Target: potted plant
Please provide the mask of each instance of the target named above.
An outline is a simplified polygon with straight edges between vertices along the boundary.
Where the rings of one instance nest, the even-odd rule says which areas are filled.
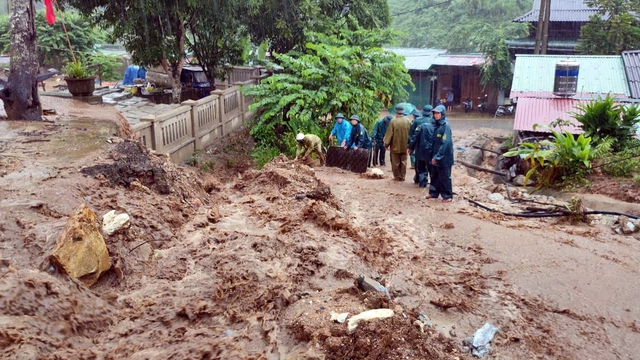
[[[80,61],[75,61],[68,63],[64,70],[66,74],[65,80],[68,86],[69,92],[74,96],[88,96],[92,95],[95,89],[95,77],[86,65]]]

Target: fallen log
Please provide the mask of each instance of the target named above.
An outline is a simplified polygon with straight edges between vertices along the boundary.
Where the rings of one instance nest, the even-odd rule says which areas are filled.
[[[460,164],[475,170],[487,172],[503,176],[507,176],[507,173],[498,171],[496,170],[486,168],[476,165],[471,164],[463,161],[458,160],[457,163],[461,163]]]

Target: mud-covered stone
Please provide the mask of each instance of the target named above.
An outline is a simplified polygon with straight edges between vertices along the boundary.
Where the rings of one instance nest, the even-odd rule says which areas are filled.
[[[124,213],[116,215],[116,210],[112,210],[103,215],[103,221],[102,232],[108,235],[111,235],[120,230],[126,228],[130,227],[130,218],[128,214]]]
[[[105,242],[96,223],[96,214],[83,203],[69,218],[53,249],[49,258],[52,263],[60,270],[75,278],[80,280],[88,286],[92,285],[97,281],[101,274],[108,270],[111,266],[109,255]]]

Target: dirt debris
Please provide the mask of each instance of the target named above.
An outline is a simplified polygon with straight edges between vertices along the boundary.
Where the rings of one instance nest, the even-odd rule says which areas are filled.
[[[13,310],[0,319],[0,358],[19,354],[40,358],[162,359],[166,358],[241,359],[469,359],[461,340],[489,320],[501,329],[492,343],[491,357],[510,359],[547,358],[632,358],[638,345],[636,289],[628,286],[638,275],[633,265],[640,248],[637,240],[612,234],[607,225],[558,223],[552,220],[517,220],[468,206],[463,200],[448,204],[424,200],[414,184],[367,180],[334,168],[312,168],[279,156],[261,170],[216,164],[222,175],[190,166],[178,166],[127,141],[107,143],[114,130],[99,132],[100,148],[46,173],[47,179],[28,182],[18,174],[28,168],[39,173],[48,159],[41,153],[31,166],[20,156],[6,168],[0,203],[0,287],[12,290],[0,292],[0,308]],[[41,264],[64,225],[68,213],[84,201],[99,217],[112,210],[129,214],[131,226],[105,239],[114,265],[89,292],[81,283],[60,274],[49,275]],[[496,192],[518,199],[529,199],[522,190],[493,184],[490,175],[467,176],[465,170],[454,166],[454,191],[479,201]],[[354,335],[348,335],[347,325],[331,322],[331,312],[356,314],[378,308],[393,309],[394,317],[360,325]],[[362,273],[386,286],[391,296],[357,290],[355,278]],[[214,153],[235,160],[231,145]],[[492,203],[505,211],[513,204]],[[64,126],[59,135],[77,130]],[[67,145],[51,140],[46,146]],[[92,169],[86,177],[78,169]],[[424,333],[413,323],[422,321]]]

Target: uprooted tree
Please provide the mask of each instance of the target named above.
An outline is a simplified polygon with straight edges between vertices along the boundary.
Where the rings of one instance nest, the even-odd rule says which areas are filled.
[[[0,98],[3,102],[9,120],[41,120],[42,107],[39,99],[36,78],[38,70],[36,43],[35,14],[34,0],[13,0],[10,19],[10,36],[11,40],[10,63],[10,74],[7,81],[3,82],[0,86],[4,86],[0,91]]]

